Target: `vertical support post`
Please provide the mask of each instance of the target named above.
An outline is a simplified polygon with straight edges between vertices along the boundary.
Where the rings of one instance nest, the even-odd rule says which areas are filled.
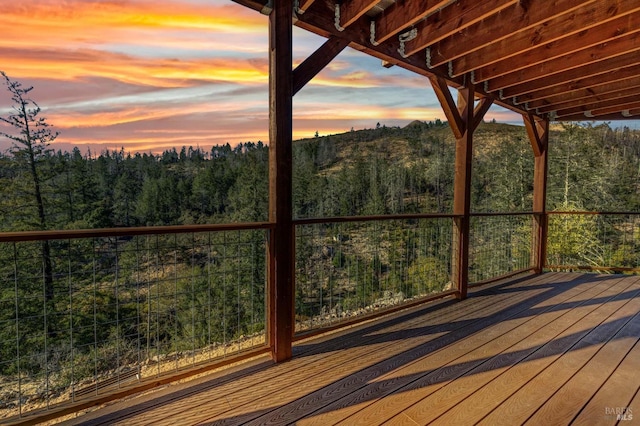
[[[292,355],[292,340],[294,328],[294,234],[292,219],[292,99],[293,95],[292,46],[293,2],[286,0],[274,0],[274,7],[269,17],[269,219],[274,225],[270,234],[268,250],[268,300],[267,310],[268,334],[273,360],[278,362],[290,359]]]
[[[531,115],[523,115],[524,121],[530,141],[532,145],[535,158],[534,167],[534,182],[533,205],[534,218],[532,234],[531,263],[535,273],[539,274],[543,271],[546,260],[546,255],[548,224],[546,210],[546,200],[548,165],[547,161],[548,157],[549,121],[535,117]]]
[[[446,81],[439,77],[432,76],[430,80],[431,84],[447,118],[450,126],[456,138],[456,148],[453,214],[457,216],[454,220],[452,255],[452,282],[457,291],[457,297],[462,300],[467,297],[468,281],[469,251],[471,176],[472,169],[473,133],[492,104],[492,100],[488,98],[480,98],[476,106],[475,101],[475,85],[469,84],[463,88],[458,90],[458,100],[457,107],[453,100]]]
[[[457,291],[457,297],[461,300],[467,297],[468,282],[470,215],[470,196],[472,165],[473,139],[474,126],[472,125],[474,116],[474,92],[473,87],[466,87],[458,91],[458,111],[464,125],[460,137],[456,137],[453,215],[458,216],[454,219],[453,240],[454,244],[452,262],[452,282]]]

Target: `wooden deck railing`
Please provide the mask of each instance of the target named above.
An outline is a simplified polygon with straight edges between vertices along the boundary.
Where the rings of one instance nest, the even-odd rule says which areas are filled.
[[[251,223],[32,232],[0,233],[0,418],[13,415],[30,417],[30,412],[39,413],[40,420],[140,390],[270,350],[267,335],[267,242],[274,226],[269,223]],[[45,240],[49,246],[50,271],[47,275],[42,247]]]
[[[274,296],[267,285],[270,235],[275,231],[272,222],[259,223],[0,233],[0,312],[2,385],[0,393],[4,415],[38,413],[40,420],[165,382],[273,349],[269,330],[277,326]],[[438,297],[455,296],[458,289],[452,287],[453,260],[457,255],[453,227],[460,216],[445,214],[410,214],[300,219],[292,221],[295,244],[295,335],[292,340],[388,313]],[[471,286],[537,269],[536,223],[549,223],[546,268],[640,273],[640,213],[630,212],[471,213],[468,260]],[[42,264],[42,240],[51,243],[52,276],[46,278]],[[45,285],[52,285],[52,299],[47,299]]]

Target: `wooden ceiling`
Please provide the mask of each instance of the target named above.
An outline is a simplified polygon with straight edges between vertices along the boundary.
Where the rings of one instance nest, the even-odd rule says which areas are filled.
[[[640,119],[640,0],[341,0],[296,0],[294,25],[328,38],[336,50],[346,45],[381,59],[384,66],[399,66],[428,77],[436,76],[444,79],[452,87],[473,87],[477,97],[491,97],[494,102],[512,110],[558,121]],[[270,13],[271,4],[264,0],[235,0],[236,2],[264,13]]]

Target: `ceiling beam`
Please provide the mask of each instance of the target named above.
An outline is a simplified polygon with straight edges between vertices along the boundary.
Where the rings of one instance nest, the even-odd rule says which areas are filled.
[[[406,0],[401,3],[395,3],[383,11],[380,15],[376,17],[374,22],[375,34],[372,38],[378,43],[381,43],[395,35],[403,29],[410,27],[446,5],[451,0]]]
[[[405,50],[405,55],[412,55],[424,49],[428,46],[462,31],[470,26],[479,22],[493,14],[517,3],[519,0],[494,0],[490,1],[466,0],[460,0],[417,24],[415,26],[418,33],[416,38],[406,43]]]
[[[588,121],[593,121],[597,120],[602,121],[613,121],[632,120],[636,120],[640,119],[640,108],[628,110],[624,115],[620,112],[614,112],[606,114],[601,114],[596,117],[587,117],[583,114],[575,114],[577,115],[563,117],[562,119],[558,119],[558,121],[577,121],[581,122]]]
[[[299,15],[295,25],[324,37],[336,36],[350,40],[349,46],[363,53],[377,58],[390,64],[399,66],[411,72],[428,77],[437,76],[443,78],[450,87],[458,89],[462,88],[469,83],[468,78],[462,77],[450,77],[446,71],[446,67],[432,69],[427,66],[424,56],[414,55],[405,58],[398,52],[399,42],[393,38],[384,43],[375,46],[370,43],[370,34],[368,30],[364,32],[361,20],[341,30],[335,26],[335,5],[334,0],[315,0],[303,15]],[[513,104],[510,99],[499,99],[496,94],[485,92],[481,86],[476,86],[476,92],[479,96],[491,98],[494,103],[508,109],[521,114],[526,112],[523,107]],[[259,11],[265,11],[266,0],[232,0],[235,2]],[[446,7],[443,12],[459,3],[465,2],[467,0],[460,0]],[[491,4],[504,2],[496,0],[488,0]]]
[[[520,96],[527,93],[552,86],[566,84],[576,79],[594,76],[604,77],[604,75],[619,68],[640,65],[640,55],[636,52],[631,52],[626,54],[601,60],[587,65],[551,75],[542,74],[540,78],[508,87],[502,90],[501,99]],[[489,83],[489,91],[493,91],[492,80]]]
[[[378,4],[380,0],[347,0],[342,2],[343,3],[335,6],[339,8],[339,16],[335,16],[336,20],[335,25],[342,28],[346,28],[355,22],[364,15],[372,8]]]
[[[571,108],[564,109],[556,111],[556,117],[561,118],[565,116],[570,116],[581,113],[587,113],[588,118],[589,113],[605,110],[605,113],[633,108],[640,107],[640,101],[637,95],[631,95],[620,98],[612,99],[601,102],[586,104]]]
[[[611,81],[619,81],[639,76],[640,74],[640,68],[636,65],[616,69],[607,74],[607,78],[603,79],[600,75],[592,76],[588,76],[584,78],[579,77],[565,84],[547,87],[540,89],[521,95],[517,99],[518,103],[531,103],[535,101],[543,101],[549,98],[556,97],[563,97],[572,92],[581,92],[586,97],[591,96],[593,89],[601,85],[606,84]]]
[[[624,111],[620,114],[628,118],[633,117],[640,120],[640,101],[636,100],[635,102],[630,102],[625,104],[621,104],[614,106],[595,109],[591,111],[592,115],[597,117],[618,112],[622,109]]]
[[[600,45],[605,41],[609,42],[636,32],[640,31],[640,14],[620,16],[593,27],[562,37],[567,32],[565,27],[560,28],[559,38],[549,43],[545,38],[540,38],[532,43],[531,38],[522,33],[502,41],[498,45],[476,51],[453,62],[452,70],[455,76],[474,70],[474,82],[481,82],[504,75],[585,49]],[[548,34],[550,30],[548,27],[544,34]]]
[[[430,46],[432,66],[441,65],[509,37],[520,32],[523,32],[564,15],[563,19],[569,23],[571,22],[572,12],[589,14],[590,8],[585,8],[585,4],[598,3],[598,0],[529,0],[519,2],[500,12],[492,15],[452,37],[447,38],[431,46]]]
[[[640,31],[627,36],[583,50],[530,67],[519,70],[512,73],[489,80],[489,87],[493,90],[498,90],[532,81],[537,79],[542,75],[551,75],[590,65],[596,63],[600,63],[629,53],[638,56],[636,51],[640,46]]]
[[[594,99],[600,102],[612,99],[620,98],[634,94],[640,98],[640,76],[632,80],[626,80],[619,83],[625,83],[624,86],[620,85],[620,87],[614,90],[608,90],[614,85],[608,85],[608,87],[602,87],[598,91],[591,89],[591,93],[587,96],[582,96],[571,101],[572,96],[567,96],[560,98],[554,103],[553,98],[542,101],[538,101],[526,104],[528,107],[541,113],[545,113],[579,106],[583,104],[585,100]]]
[[[298,14],[302,14],[303,13],[311,6],[314,1],[315,0],[300,0],[299,3],[298,7],[296,11]]]

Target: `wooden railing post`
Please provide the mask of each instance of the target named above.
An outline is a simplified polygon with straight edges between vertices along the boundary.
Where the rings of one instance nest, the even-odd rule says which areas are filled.
[[[530,115],[523,115],[523,117],[528,136],[532,145],[533,151],[535,157],[534,170],[534,183],[533,206],[534,217],[532,235],[531,260],[531,265],[534,269],[535,273],[540,274],[544,270],[546,258],[547,237],[548,223],[546,211],[547,173],[548,167],[547,163],[548,155],[549,125],[549,121]]]
[[[294,327],[294,231],[292,220],[292,103],[293,91],[292,48],[293,2],[286,0],[273,0],[274,7],[269,16],[269,210],[269,219],[274,225],[270,233],[268,249],[268,288],[267,309],[268,335],[273,359],[277,362],[290,359],[292,355],[292,342]]]
[[[466,299],[468,286],[470,214],[470,195],[473,146],[473,128],[465,125],[461,136],[456,138],[455,159],[454,193],[453,214],[459,216],[454,219],[453,239],[454,243],[452,262],[452,276],[454,288],[458,291],[457,295],[459,299]],[[464,123],[471,123],[473,116],[474,94],[473,89],[465,88],[458,91],[458,110]]]
[[[472,83],[463,88],[458,90],[458,102],[456,106],[445,80],[438,77],[430,77],[431,84],[447,118],[450,126],[456,138],[456,147],[453,214],[457,216],[454,219],[452,257],[452,283],[457,292],[457,297],[462,300],[467,297],[469,265],[470,202],[473,143],[473,133],[492,104],[492,100],[488,98],[480,98],[476,106],[475,101],[475,87]]]

